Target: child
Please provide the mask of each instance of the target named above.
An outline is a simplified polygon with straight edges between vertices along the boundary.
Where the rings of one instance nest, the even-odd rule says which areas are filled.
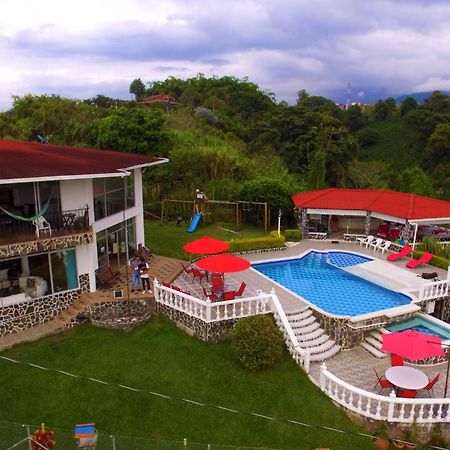
[[[140,278],[142,282],[142,293],[148,293],[150,292],[149,271],[149,265],[146,261],[145,258],[141,257],[140,260],[139,268]]]
[[[179,214],[176,219],[176,226],[179,227],[181,226],[181,223],[183,219],[181,215]]]

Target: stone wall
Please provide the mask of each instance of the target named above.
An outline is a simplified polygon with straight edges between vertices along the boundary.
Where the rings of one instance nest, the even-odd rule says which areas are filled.
[[[80,289],[62,292],[42,297],[18,304],[0,308],[0,337],[9,334],[27,329],[37,325],[43,324],[58,315],[72,304],[80,295]]]
[[[81,245],[92,243],[94,239],[93,232],[86,232],[82,233],[62,236],[54,236],[46,238],[24,242],[2,245],[0,247],[0,258],[7,258],[26,255],[30,254],[74,247]]]
[[[215,342],[230,336],[234,325],[237,320],[233,319],[224,320],[216,322],[208,323],[162,304],[157,303],[156,307],[157,311],[163,314],[173,321],[188,329],[196,336],[205,341],[210,341]]]

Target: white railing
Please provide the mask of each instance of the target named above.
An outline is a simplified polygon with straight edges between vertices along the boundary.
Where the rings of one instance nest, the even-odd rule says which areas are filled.
[[[307,239],[312,240],[326,240],[327,238],[327,233],[321,232],[308,232]]]
[[[413,399],[397,398],[392,390],[389,397],[369,392],[351,385],[343,381],[328,371],[324,362],[320,369],[320,387],[326,394],[336,402],[344,407],[365,417],[377,420],[386,420],[390,422],[409,423],[415,422],[422,423],[450,422],[450,399],[444,398],[428,398]]]
[[[364,234],[360,234],[344,233],[344,241],[357,242],[361,239],[365,239],[367,236]]]
[[[270,308],[271,296],[267,294],[263,294],[253,297],[217,302],[211,302],[211,300],[202,300],[184,293],[162,285],[155,278],[154,283],[154,294],[156,302],[162,304],[208,323],[231,319],[237,319],[258,314],[265,314],[271,312]]]
[[[310,358],[310,352],[300,347],[298,340],[292,328],[281,304],[273,289],[272,288],[271,295],[272,311],[277,325],[283,334],[287,348],[293,358],[299,365],[303,366],[304,370],[309,374]]]
[[[417,301],[436,299],[446,297],[449,295],[449,287],[450,281],[446,280],[442,281],[439,281],[425,284],[420,287]]]

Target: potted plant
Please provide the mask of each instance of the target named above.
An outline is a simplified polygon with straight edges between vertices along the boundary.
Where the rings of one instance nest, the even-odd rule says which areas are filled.
[[[390,440],[388,438],[389,425],[387,421],[379,421],[376,426],[373,439],[374,444],[380,449],[382,450],[386,450],[388,449],[390,444]]]

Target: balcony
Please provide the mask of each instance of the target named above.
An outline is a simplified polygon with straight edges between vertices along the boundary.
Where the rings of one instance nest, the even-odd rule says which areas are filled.
[[[87,207],[86,208],[63,211],[59,213],[45,213],[45,220],[50,224],[51,232],[43,230],[37,234],[35,225],[31,222],[20,221],[4,215],[0,217],[0,246],[24,243],[33,241],[37,242],[51,239],[67,237],[67,236],[84,234],[91,231],[89,220],[89,211]]]

